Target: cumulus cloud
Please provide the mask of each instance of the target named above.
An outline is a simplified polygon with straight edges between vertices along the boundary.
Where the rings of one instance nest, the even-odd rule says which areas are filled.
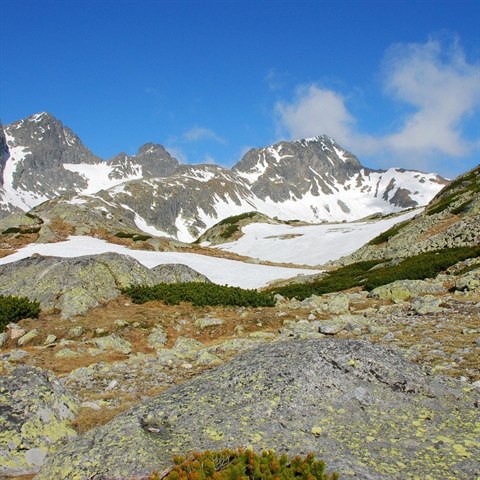
[[[182,135],[184,141],[191,143],[203,140],[213,140],[219,143],[224,144],[226,143],[225,139],[217,134],[212,130],[208,128],[197,126],[195,126],[189,130]]]
[[[469,154],[479,146],[479,140],[469,140],[465,132],[465,124],[480,104],[480,66],[467,62],[464,52],[456,40],[446,45],[437,40],[430,40],[424,44],[398,44],[388,50],[384,60],[382,81],[388,101],[395,101],[414,109],[397,123],[397,128],[383,135],[366,134],[359,129],[358,122],[347,108],[347,99],[337,92],[312,84],[298,88],[292,101],[276,103],[275,110],[279,130],[293,138],[309,137],[324,133],[334,138],[341,144],[360,155],[381,154],[389,163],[393,159],[402,159],[402,165],[423,168],[436,156],[459,158]]]
[[[459,157],[468,153],[472,147],[469,141],[463,137],[462,122],[472,114],[480,99],[480,69],[478,65],[469,64],[465,58],[464,52],[456,41],[446,47],[436,40],[431,40],[425,44],[396,45],[388,51],[385,63],[385,85],[387,93],[392,94],[394,98],[412,105],[417,111],[406,119],[401,129],[384,138],[386,146],[396,151],[417,151],[425,154],[429,152]]]

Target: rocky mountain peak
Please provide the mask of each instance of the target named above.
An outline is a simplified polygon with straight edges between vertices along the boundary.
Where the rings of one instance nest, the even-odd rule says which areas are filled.
[[[152,143],[146,143],[139,148],[137,154],[130,156],[123,152],[108,161],[107,164],[111,165],[114,169],[110,175],[111,178],[122,178],[130,176],[134,176],[146,178],[159,177],[165,177],[174,174],[180,163],[167,151],[163,145]]]

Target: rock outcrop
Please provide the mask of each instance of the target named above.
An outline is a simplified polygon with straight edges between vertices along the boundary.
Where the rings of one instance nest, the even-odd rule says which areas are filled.
[[[117,297],[122,289],[130,285],[152,285],[163,282],[192,281],[209,282],[207,278],[185,265],[175,265],[159,266],[150,270],[131,257],[114,253],[106,253],[97,255],[69,258],[47,257],[38,255],[0,266],[0,294],[6,295],[25,296],[32,300],[38,300],[43,310],[59,309],[64,318],[85,313],[89,309]]]
[[[4,376],[0,376],[0,476],[14,476],[30,474],[37,472],[44,461],[48,451],[54,448],[56,443],[76,437],[76,433],[70,425],[79,407],[78,401],[60,383],[52,373],[33,366],[20,366]]]
[[[65,479],[126,479],[141,476],[170,465],[172,456],[197,450],[249,446],[257,450],[272,448],[291,455],[312,452],[326,461],[329,468],[339,471],[343,478],[369,479],[438,478],[474,478],[478,473],[479,446],[476,438],[475,423],[478,419],[478,399],[473,391],[460,387],[460,382],[430,376],[418,366],[405,359],[398,351],[360,341],[327,339],[272,343],[244,353],[227,364],[170,389],[157,397],[131,409],[104,426],[94,429],[48,457],[36,480]]]

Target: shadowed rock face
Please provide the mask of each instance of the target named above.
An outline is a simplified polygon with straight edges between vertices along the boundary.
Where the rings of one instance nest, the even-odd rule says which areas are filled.
[[[22,296],[39,301],[44,310],[60,309],[64,318],[85,313],[89,309],[117,297],[121,289],[131,285],[154,285],[161,282],[190,281],[209,282],[207,278],[185,265],[166,265],[150,270],[131,257],[114,253],[70,258],[47,257],[38,255],[8,264],[0,265],[0,294]]]
[[[175,387],[117,417],[108,424],[89,432],[50,456],[36,478],[94,479],[130,478],[147,474],[170,464],[173,455],[197,450],[244,446],[250,446],[257,450],[271,448],[293,455],[313,452],[326,461],[329,468],[339,471],[344,478],[378,479],[429,478],[475,478],[479,453],[474,424],[478,413],[473,393],[460,390],[460,383],[430,377],[418,366],[406,360],[396,351],[361,341],[333,339],[279,342],[248,351],[227,364]]]

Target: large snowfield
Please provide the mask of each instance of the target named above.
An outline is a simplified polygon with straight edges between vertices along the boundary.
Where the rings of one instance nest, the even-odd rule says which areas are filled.
[[[254,258],[275,262],[315,266],[351,253],[382,232],[399,222],[418,214],[418,209],[402,215],[379,221],[317,225],[299,226],[261,224],[250,224],[243,228],[244,236],[237,241],[221,245],[219,248]],[[109,243],[103,240],[85,236],[71,236],[67,241],[47,244],[30,244],[15,253],[0,259],[0,265],[29,257],[34,254],[63,257],[73,257],[111,252],[115,252],[133,257],[148,268],[163,264],[177,263],[186,265],[205,275],[213,282],[223,285],[238,286],[244,288],[262,288],[274,280],[291,278],[301,274],[314,274],[321,270],[267,266],[184,252],[155,252],[129,249],[123,246]]]
[[[12,262],[29,257],[36,253],[41,255],[63,257],[73,257],[111,252],[115,252],[133,257],[148,268],[152,268],[160,264],[184,264],[205,275],[213,282],[221,285],[238,286],[244,288],[258,288],[266,286],[269,282],[279,279],[286,279],[302,274],[313,274],[319,272],[314,270],[276,267],[260,265],[190,253],[174,252],[157,252],[137,250],[132,250],[120,245],[112,244],[105,241],[86,236],[72,236],[67,241],[47,244],[31,244],[6,257],[0,258],[0,265]]]
[[[352,253],[372,239],[395,224],[412,217],[419,213],[419,209],[388,219],[377,221],[297,226],[257,223],[248,225],[242,228],[244,235],[237,241],[219,245],[217,248],[266,261],[300,264],[305,265],[319,265]]]

